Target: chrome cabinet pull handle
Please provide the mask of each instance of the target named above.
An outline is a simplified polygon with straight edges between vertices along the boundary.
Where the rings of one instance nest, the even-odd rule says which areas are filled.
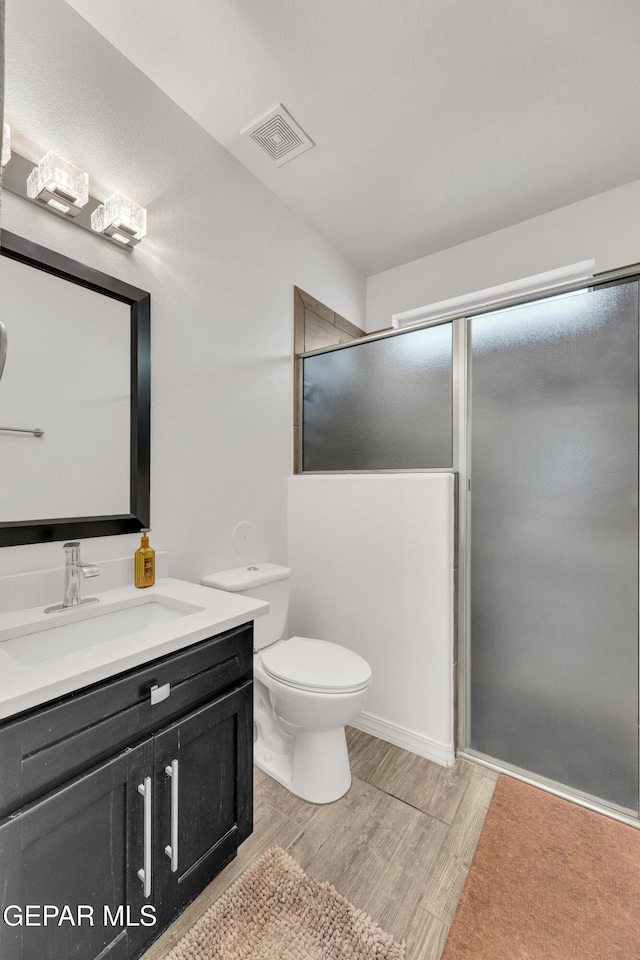
[[[165,767],[165,773],[171,780],[171,844],[165,847],[165,854],[171,859],[171,871],[175,873],[178,869],[178,788],[179,769],[178,759],[174,759],[171,764]]]
[[[151,776],[146,776],[143,783],[138,785],[138,792],[144,797],[144,867],[137,871],[137,875],[143,884],[145,898],[151,897],[152,881],[152,866],[151,862],[152,854],[152,795]]]
[[[170,681],[160,686],[156,684],[156,685],[150,687],[150,700],[152,706],[165,700],[170,696],[171,688]]]

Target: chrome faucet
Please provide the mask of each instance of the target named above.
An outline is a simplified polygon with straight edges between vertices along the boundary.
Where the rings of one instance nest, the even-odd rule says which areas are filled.
[[[45,608],[44,613],[49,613],[64,610],[82,605],[91,604],[99,602],[99,598],[93,597],[81,599],[81,577],[86,578],[96,577],[100,574],[97,565],[80,561],[80,543],[76,541],[64,543],[65,557],[64,599],[62,603]]]

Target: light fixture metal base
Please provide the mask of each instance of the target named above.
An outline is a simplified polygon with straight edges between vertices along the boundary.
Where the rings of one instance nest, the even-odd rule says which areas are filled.
[[[103,232],[101,235],[109,237],[122,246],[134,246],[138,244],[140,240],[123,227],[117,227],[114,225],[109,225]],[[126,243],[117,238],[121,235]]]
[[[34,200],[41,204],[70,219],[75,219],[81,212],[82,208],[75,205],[72,200],[68,199],[55,190],[51,190],[44,188],[40,194],[35,198],[28,197],[29,200]]]

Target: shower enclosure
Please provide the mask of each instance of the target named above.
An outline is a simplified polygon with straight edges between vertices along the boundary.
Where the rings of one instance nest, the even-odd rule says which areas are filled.
[[[621,816],[638,817],[638,342],[639,296],[637,279],[614,277],[571,293],[371,338],[303,357],[302,471],[455,470],[458,475],[458,635],[460,670],[458,752]]]
[[[631,811],[638,810],[638,283],[630,283],[543,301],[470,319],[470,513],[469,746],[475,751]]]

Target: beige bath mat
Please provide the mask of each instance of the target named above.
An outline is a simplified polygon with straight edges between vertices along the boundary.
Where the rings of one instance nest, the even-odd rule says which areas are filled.
[[[346,900],[327,883],[318,882],[308,877],[297,863],[281,848],[275,846],[257,860],[204,914],[173,949],[165,960],[402,960],[405,950],[376,925],[373,920]]]
[[[637,903],[640,886],[640,831],[506,776],[500,776],[441,960],[620,960],[637,960],[640,956],[640,915]]]

